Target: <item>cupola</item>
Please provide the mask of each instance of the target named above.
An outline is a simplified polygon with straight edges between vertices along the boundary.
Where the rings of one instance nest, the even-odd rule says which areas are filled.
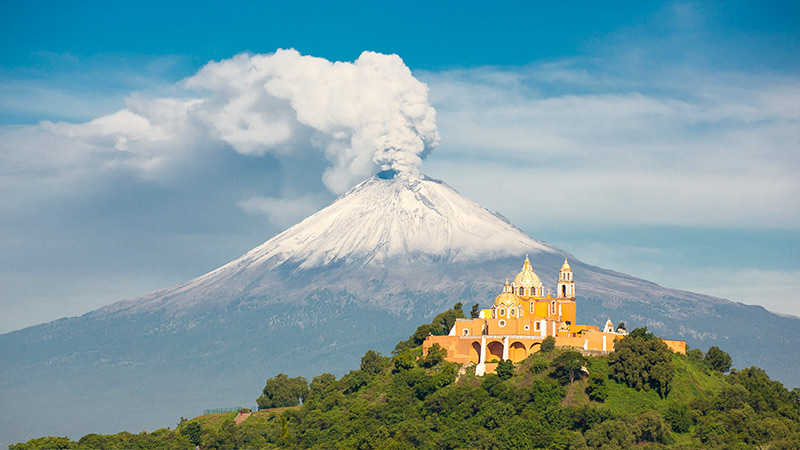
[[[527,254],[521,270],[516,276],[512,285],[512,289],[515,294],[522,296],[542,296],[542,284],[539,278],[534,271],[531,265],[528,255]]]

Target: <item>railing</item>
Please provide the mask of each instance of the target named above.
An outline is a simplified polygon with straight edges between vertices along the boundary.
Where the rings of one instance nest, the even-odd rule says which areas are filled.
[[[203,415],[212,414],[220,414],[224,413],[237,412],[244,409],[249,409],[244,407],[238,406],[240,407],[225,408],[207,409],[203,410]],[[251,408],[251,411],[257,411],[259,407]]]
[[[467,338],[472,339],[484,337],[488,339],[503,339],[507,337],[510,339],[526,339],[543,340],[544,337],[537,335],[511,335],[504,334],[500,335],[461,335],[457,337],[463,338]]]

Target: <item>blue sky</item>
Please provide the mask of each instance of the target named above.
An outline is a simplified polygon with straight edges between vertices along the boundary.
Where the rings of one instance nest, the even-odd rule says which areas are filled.
[[[416,79],[426,83],[441,139],[420,168],[508,219],[534,237],[560,246],[586,262],[636,275],[666,285],[765,306],[772,311],[800,315],[800,59],[800,6],[793,2],[571,2],[561,6],[530,2],[409,2],[392,4],[376,2],[1,2],[0,10],[0,246],[0,332],[85,312],[108,303],[181,282],[224,264],[332,200],[342,187],[324,176],[337,161],[289,141],[279,150],[262,151],[229,139],[210,143],[202,121],[175,122],[175,112],[199,95],[224,110],[226,90],[197,74],[211,61],[251,61],[282,48],[331,61],[355,62],[364,51],[398,55]],[[119,111],[147,115],[149,128],[124,130],[130,142],[110,139],[108,129],[130,118]],[[176,133],[181,142],[162,138],[159,129]],[[136,142],[138,133],[148,133],[148,147]],[[406,77],[409,90],[418,87]]]

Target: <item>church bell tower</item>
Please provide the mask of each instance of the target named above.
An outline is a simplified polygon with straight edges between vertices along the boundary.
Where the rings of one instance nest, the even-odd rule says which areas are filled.
[[[557,292],[557,298],[564,298],[575,299],[575,285],[572,270],[568,263],[566,258],[559,272],[559,276]]]

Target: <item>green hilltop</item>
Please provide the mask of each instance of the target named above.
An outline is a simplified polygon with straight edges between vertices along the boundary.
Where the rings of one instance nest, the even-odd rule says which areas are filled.
[[[461,314],[461,305],[443,313],[396,347],[391,358],[369,350],[362,359],[361,366],[338,379],[328,372],[308,380],[281,374],[269,380],[257,400],[260,410],[205,415],[189,420],[183,419],[174,430],[166,428],[149,433],[88,434],[76,442],[64,437],[45,437],[10,446],[11,450],[44,449],[344,449],[652,449],[800,449],[800,389],[788,390],[757,367],[731,371],[729,355],[714,346],[705,353],[693,348],[684,355],[674,353],[645,329],[636,329],[618,343],[615,353],[589,357],[575,350],[547,345],[521,362],[499,361],[496,374],[475,377],[474,368],[443,361],[444,350],[435,346],[423,357],[420,344],[425,335],[439,333]]]

